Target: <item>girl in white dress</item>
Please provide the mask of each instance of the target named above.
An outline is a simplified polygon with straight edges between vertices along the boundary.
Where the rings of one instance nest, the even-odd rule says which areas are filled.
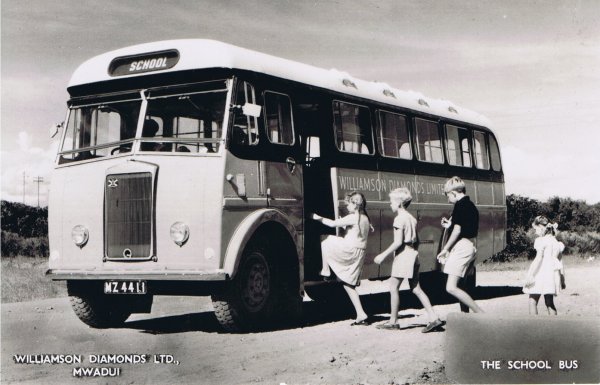
[[[536,251],[536,256],[529,269],[526,277],[523,292],[529,294],[529,313],[538,315],[537,306],[540,296],[544,296],[545,304],[547,308],[548,314],[556,315],[557,311],[554,302],[554,298],[561,289],[560,273],[563,267],[559,258],[565,247],[563,243],[559,241],[555,237],[558,225],[550,222],[545,216],[539,216],[534,219],[532,226],[538,237],[533,244]]]
[[[364,260],[370,224],[369,218],[366,212],[366,201],[363,195],[357,192],[346,195],[345,200],[349,214],[342,218],[335,220],[322,217],[316,214],[311,215],[313,219],[320,222],[329,227],[346,227],[346,233],[344,237],[329,235],[321,244],[323,264],[321,275],[325,277],[331,276],[331,269],[342,283],[358,315],[352,325],[369,325],[368,317],[362,307],[356,287],[359,283]]]

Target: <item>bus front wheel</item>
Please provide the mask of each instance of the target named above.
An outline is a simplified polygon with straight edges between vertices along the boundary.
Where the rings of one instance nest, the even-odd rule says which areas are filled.
[[[234,332],[259,329],[265,327],[274,316],[275,304],[276,300],[273,267],[266,255],[265,251],[258,248],[251,248],[243,257],[238,272],[233,280],[226,285],[221,291],[212,295],[213,305],[217,319],[225,330]]]

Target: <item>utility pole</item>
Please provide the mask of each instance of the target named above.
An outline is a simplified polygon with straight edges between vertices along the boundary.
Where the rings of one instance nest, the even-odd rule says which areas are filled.
[[[41,177],[37,176],[39,177],[34,177],[33,180],[34,183],[37,183],[37,205],[38,209],[40,207],[39,202],[39,188],[40,184],[44,181],[43,177]]]

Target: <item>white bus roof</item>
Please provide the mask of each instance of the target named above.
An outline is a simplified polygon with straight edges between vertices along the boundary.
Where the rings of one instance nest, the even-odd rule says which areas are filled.
[[[145,54],[176,49],[179,53],[179,59],[175,66],[151,73],[170,72],[208,68],[227,68],[247,70],[266,74],[385,103],[484,126],[489,126],[490,122],[485,116],[469,110],[455,106],[450,101],[428,98],[417,92],[411,91],[403,91],[391,87],[385,83],[360,80],[346,73],[334,69],[328,70],[212,40],[200,39],[184,39],[163,41],[136,45],[108,52],[89,59],[80,65],[73,74],[68,87],[97,82],[113,80],[117,78],[136,77],[143,76],[148,73],[138,73],[114,77],[109,74],[109,67],[115,58]]]

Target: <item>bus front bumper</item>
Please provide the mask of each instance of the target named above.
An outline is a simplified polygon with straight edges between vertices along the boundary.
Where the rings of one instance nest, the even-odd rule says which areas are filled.
[[[93,271],[70,270],[50,269],[45,272],[46,276],[55,281],[68,280],[136,280],[159,281],[224,281],[229,279],[229,275],[222,271],[212,271],[208,272],[204,271],[177,270],[161,271]]]

